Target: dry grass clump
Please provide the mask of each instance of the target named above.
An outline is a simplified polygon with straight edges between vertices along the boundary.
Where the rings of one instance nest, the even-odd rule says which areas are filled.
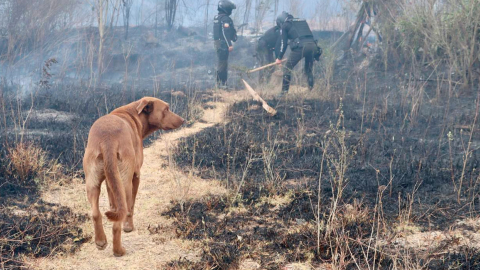
[[[24,257],[44,257],[65,252],[69,253],[74,251],[83,243],[88,240],[83,235],[80,225],[86,220],[86,216],[73,213],[69,208],[47,203],[37,199],[39,189],[64,179],[61,165],[55,160],[50,159],[47,152],[33,143],[19,142],[13,146],[5,147],[2,152],[2,163],[0,163],[0,201],[1,205],[0,210],[0,269],[17,269],[25,266]]]
[[[48,157],[48,153],[44,150],[32,143],[19,142],[14,146],[7,148],[6,165],[6,173],[7,177],[6,181],[12,184],[24,187],[33,187],[47,184],[48,182],[55,181],[61,175],[61,165],[56,160],[52,160]]]

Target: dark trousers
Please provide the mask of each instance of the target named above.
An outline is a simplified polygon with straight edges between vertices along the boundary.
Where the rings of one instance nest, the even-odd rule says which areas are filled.
[[[261,67],[262,66],[275,62],[274,55],[274,51],[268,48],[268,47],[265,42],[261,39],[260,39],[257,45],[256,51],[257,53],[257,58]],[[259,71],[259,83],[263,83],[266,82],[268,83],[274,70],[274,67],[270,67],[263,70]]]
[[[304,72],[308,79],[309,90],[313,89],[314,83],[313,73],[314,53],[317,45],[313,42],[305,42],[301,47],[292,49],[285,65],[284,66],[284,72],[282,88],[282,92],[288,92],[290,86],[291,76],[292,71],[294,68],[302,58],[305,58]]]
[[[224,41],[216,40],[215,43],[215,48],[217,56],[217,64],[216,79],[217,85],[226,85],[226,84],[228,77],[228,62],[229,52],[227,43]]]

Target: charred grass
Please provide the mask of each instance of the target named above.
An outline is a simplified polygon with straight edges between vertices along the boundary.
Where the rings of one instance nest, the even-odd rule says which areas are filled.
[[[240,199],[232,203],[230,197],[212,197],[206,198],[201,201],[186,203],[184,212],[180,212],[180,205],[176,205],[169,211],[164,214],[175,219],[176,232],[178,237],[200,240],[203,246],[202,262],[190,263],[190,269],[237,269],[243,259],[247,258],[259,262],[264,269],[279,269],[288,262],[314,262],[318,260],[328,260],[331,256],[331,248],[339,248],[343,243],[332,237],[329,242],[322,240],[317,251],[317,233],[314,223],[315,218],[312,211],[311,201],[316,200],[315,196],[304,189],[296,190],[275,190],[275,195],[268,191],[260,191],[258,186],[247,185],[242,191]],[[350,242],[353,249],[359,249],[363,247],[348,237],[369,237],[371,222],[366,219],[351,225],[342,234],[342,241]],[[288,196],[288,200],[283,206],[272,204],[267,196],[283,197]],[[185,265],[187,261],[175,261],[171,263],[172,269],[182,269],[180,265]]]
[[[20,86],[10,85],[4,82],[0,87],[0,109],[2,117],[0,128],[0,269],[16,269],[29,266],[24,264],[24,257],[42,257],[75,252],[81,245],[89,240],[89,236],[83,233],[81,226],[89,217],[76,214],[75,210],[59,205],[46,202],[41,199],[41,192],[49,186],[63,185],[72,182],[72,178],[82,177],[81,163],[89,129],[95,120],[116,108],[145,96],[156,96],[170,103],[172,110],[186,118],[191,124],[201,116],[201,108],[197,100],[204,98],[209,99],[208,94],[204,97],[198,96],[192,91],[171,91],[161,93],[150,90],[126,91],[121,86],[104,88],[89,88],[85,85],[54,85],[40,86],[30,93],[23,93]],[[159,132],[145,143],[147,145],[159,136]]]
[[[191,123],[198,119],[200,110],[197,103],[202,97],[196,95],[195,90],[187,91],[188,90],[159,92],[144,88],[140,90],[126,90],[120,85],[115,86],[91,88],[86,85],[53,85],[47,88],[41,87],[30,93],[23,93],[21,86],[7,85],[2,86],[1,99],[5,115],[2,120],[3,131],[0,135],[2,142],[2,150],[21,141],[34,143],[49,153],[50,158],[57,160],[62,164],[73,170],[78,170],[81,165],[81,161],[89,129],[95,120],[117,108],[146,96],[156,96],[171,104],[172,110],[183,116]],[[151,138],[148,142],[150,142],[155,138]]]
[[[477,148],[479,136],[475,126],[478,113],[478,99],[472,92],[451,88],[436,81],[431,83],[417,80],[409,76],[390,75],[369,69],[361,72],[350,70],[342,75],[346,78],[329,90],[330,98],[304,98],[312,95],[292,95],[285,100],[268,100],[280,113],[274,117],[267,116],[256,102],[242,101],[231,106],[226,124],[215,126],[182,141],[175,156],[177,164],[187,172],[197,174],[206,179],[220,179],[232,191],[229,195],[176,204],[166,215],[174,218],[178,237],[201,240],[203,247],[202,262],[175,261],[171,263],[172,269],[185,269],[186,265],[193,269],[235,269],[243,259],[252,258],[268,269],[276,269],[290,262],[301,262],[315,265],[327,263],[340,269],[349,269],[373,266],[382,269],[451,269],[477,269],[478,246],[465,245],[453,239],[446,239],[426,250],[420,250],[397,241],[414,232],[449,231],[456,226],[458,220],[477,217],[479,209]]]
[[[3,269],[13,269],[28,268],[29,266],[24,264],[24,257],[43,257],[50,256],[54,254],[69,254],[74,252],[84,243],[89,241],[90,237],[85,235],[81,228],[81,224],[87,220],[87,216],[75,214],[71,209],[58,205],[45,202],[29,194],[24,197],[14,198],[2,198],[0,212],[0,267]]]

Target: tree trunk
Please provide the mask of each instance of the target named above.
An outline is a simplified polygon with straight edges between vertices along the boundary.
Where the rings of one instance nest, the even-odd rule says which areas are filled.
[[[253,0],[245,0],[245,10],[243,24],[244,25],[248,25],[249,18],[251,6],[251,1]],[[242,28],[242,36],[243,34],[243,30],[244,28]],[[244,27],[246,28],[247,26]]]
[[[208,39],[208,20],[209,6],[210,0],[206,0],[205,18],[204,20],[205,30],[205,43]]]
[[[97,18],[99,34],[99,45],[97,65],[98,79],[100,79],[102,73],[103,65],[103,50],[105,38],[105,26],[106,14],[108,14],[108,0],[97,0]]]
[[[155,29],[154,34],[155,32],[155,37],[157,37],[158,25],[158,11],[159,1],[161,0],[157,0],[156,2],[155,9]]]
[[[355,35],[358,31],[361,26],[361,22],[364,21],[365,17],[365,5],[366,4],[362,3],[361,7],[358,13],[357,12],[357,16],[352,33],[351,34],[348,42],[344,50],[347,51],[350,49],[355,37]]]
[[[131,8],[133,0],[122,0],[123,6],[123,18],[124,22],[125,40],[129,39],[128,38],[129,25],[130,15]]]
[[[166,0],[165,5],[165,15],[166,23],[168,31],[170,31],[173,27],[175,19],[177,9],[178,5],[178,1],[176,0]]]
[[[120,0],[110,0],[112,5],[112,12],[110,21],[110,25],[109,30],[110,28],[110,33],[113,33],[113,29],[115,18],[116,16],[116,22],[118,22],[119,13],[120,5]],[[106,16],[108,15],[107,13]],[[116,26],[116,23],[115,24]]]

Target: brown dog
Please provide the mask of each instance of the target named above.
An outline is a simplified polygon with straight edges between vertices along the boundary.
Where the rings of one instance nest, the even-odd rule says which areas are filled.
[[[146,97],[137,101],[121,107],[98,119],[91,127],[83,161],[86,183],[87,196],[92,208],[92,214],[95,232],[95,242],[99,250],[106,249],[107,241],[102,222],[102,218],[99,208],[99,199],[101,183],[106,179],[108,195],[111,210],[105,213],[108,219],[113,222],[113,251],[115,256],[121,256],[126,253],[121,243],[121,229],[122,223],[125,232],[131,232],[133,228],[133,217],[135,200],[139,184],[140,171],[143,161],[143,139],[158,129],[169,130],[178,128],[184,123],[184,119],[169,110],[169,105],[160,99],[150,97]]]

